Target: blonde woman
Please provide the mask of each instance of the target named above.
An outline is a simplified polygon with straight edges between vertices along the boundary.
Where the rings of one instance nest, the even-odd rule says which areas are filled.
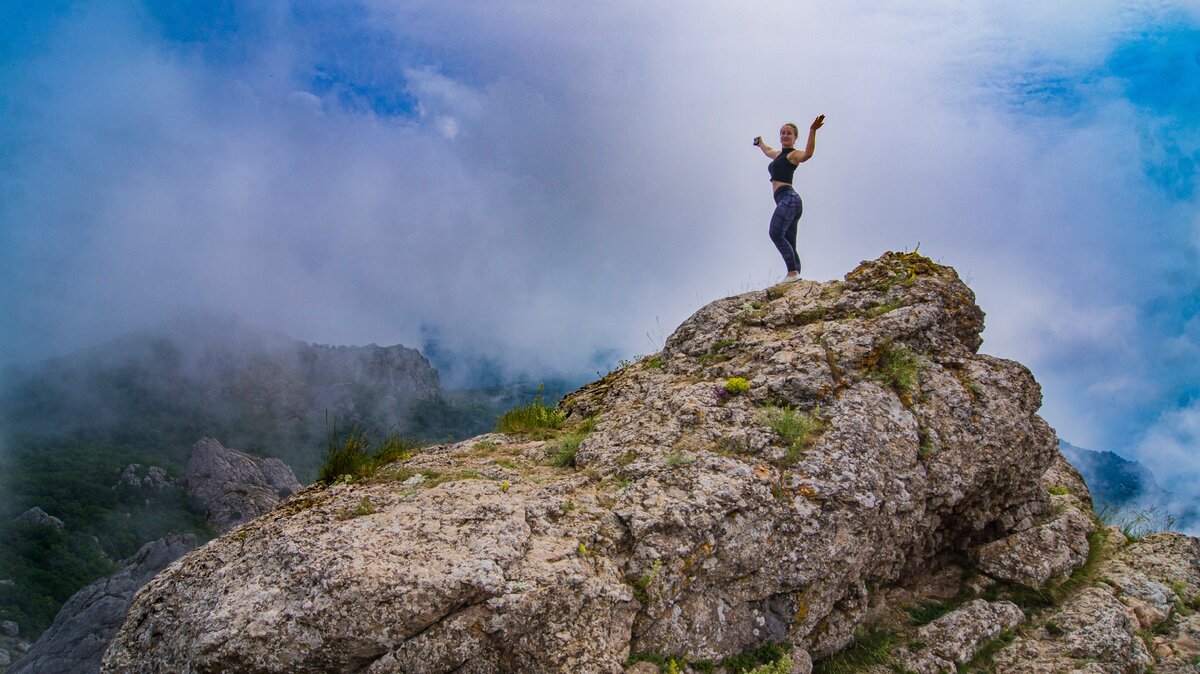
[[[768,166],[776,207],[770,225],[769,234],[784,260],[787,270],[785,281],[799,280],[800,261],[796,249],[797,223],[802,213],[802,200],[792,186],[795,167],[813,157],[816,131],[823,125],[825,115],[820,115],[811,124],[805,150],[799,150],[794,148],[798,135],[798,126],[789,122],[780,129],[781,149],[775,149],[764,143],[761,136],[755,138],[753,142],[767,157],[773,160]]]

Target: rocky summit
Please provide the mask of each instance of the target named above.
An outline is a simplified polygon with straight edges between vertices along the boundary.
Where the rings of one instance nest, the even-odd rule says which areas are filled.
[[[1153,663],[1195,665],[1187,646],[1200,587],[1194,540],[1161,533],[1124,546],[1115,531],[1096,527],[1086,486],[1059,453],[1054,432],[1038,415],[1040,387],[1020,363],[979,354],[984,315],[954,270],[914,254],[888,253],[829,283],[798,281],[713,302],[682,323],[662,349],[570,395],[526,435],[492,434],[403,456],[364,479],[311,487],[176,562],[142,589],[104,660],[105,672],[498,672],[745,671],[758,663],[775,671],[808,672],[816,660],[858,657],[856,670],[953,671],[984,659],[1005,671],[1139,672]]]

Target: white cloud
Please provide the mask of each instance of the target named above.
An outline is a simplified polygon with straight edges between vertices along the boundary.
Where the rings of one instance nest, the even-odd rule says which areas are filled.
[[[1167,489],[1189,493],[1195,493],[1195,486],[1200,480],[1200,401],[1194,401],[1184,407],[1166,412],[1145,433],[1136,450],[1139,460],[1149,468]]]
[[[233,69],[178,51],[130,16],[83,12],[41,53],[22,65],[11,89],[22,143],[13,150],[19,179],[2,217],[21,318],[5,338],[14,351],[73,346],[190,305],[233,309],[305,339],[341,343],[419,341],[421,323],[438,324],[448,339],[536,367],[578,368],[597,348],[628,355],[651,348],[644,334],[661,324],[668,331],[707,300],[768,282],[783,272],[765,229],[772,209],[764,162],[748,143],[758,133],[771,138],[780,123],[828,114],[815,156],[796,176],[806,206],[799,239],[806,276],[831,279],[885,250],[915,247],[970,276],[988,318],[986,350],[1028,363],[1047,390],[1047,415],[1068,439],[1105,449],[1144,412],[1128,399],[1138,386],[1162,390],[1148,362],[1163,338],[1139,325],[1138,306],[1160,291],[1163,260],[1178,260],[1174,241],[1146,233],[1169,230],[1182,215],[1145,183],[1131,126],[1139,114],[1102,80],[1078,92],[1085,115],[1023,114],[1015,103],[1030,86],[1085,73],[1129,33],[1156,20],[1155,5],[1104,3],[958,2],[734,5],[669,3],[572,4],[367,3],[369,27],[421,57],[396,66],[417,102],[414,116],[395,118],[341,109],[335,96],[301,90],[314,58],[303,26],[269,27],[259,51]]]

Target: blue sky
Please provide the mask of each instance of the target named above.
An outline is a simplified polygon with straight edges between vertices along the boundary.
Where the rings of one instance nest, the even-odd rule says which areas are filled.
[[[431,332],[463,351],[497,355],[519,372],[588,371],[598,353],[630,356],[655,350],[675,325],[710,299],[770,284],[783,270],[765,231],[772,207],[764,163],[748,139],[826,113],[816,157],[796,174],[805,207],[799,239],[805,276],[829,280],[888,249],[919,249],[961,271],[988,315],[983,351],[1025,362],[1044,386],[1046,418],[1073,444],[1138,457],[1169,482],[1200,478],[1200,222],[1196,211],[1200,124],[1200,11],[1182,2],[924,2],[778,3],[638,3],[270,2],[30,3],[0,7],[0,312],[0,362],[10,363],[67,351],[190,310],[230,310],[303,339],[331,343],[419,343]]]

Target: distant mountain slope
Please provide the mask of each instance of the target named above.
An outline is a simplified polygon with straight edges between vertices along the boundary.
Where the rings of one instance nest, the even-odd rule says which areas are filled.
[[[1170,522],[1173,528],[1186,531],[1195,531],[1200,525],[1200,500],[1196,495],[1176,494],[1162,488],[1148,469],[1137,461],[1126,459],[1111,451],[1097,451],[1079,447],[1060,439],[1060,451],[1080,472],[1092,494],[1097,512],[1112,511],[1145,512],[1154,511],[1161,520],[1160,526]]]
[[[135,333],[0,378],[0,580],[14,582],[0,584],[0,620],[17,620],[26,636],[36,637],[67,598],[86,584],[112,571],[113,560],[129,557],[145,543],[173,533],[196,535],[202,541],[211,536],[201,510],[176,482],[182,479],[190,448],[201,437],[214,437],[230,448],[283,460],[303,483],[312,482],[325,459],[334,428],[343,437],[355,426],[371,434],[395,432],[428,440],[475,435],[493,428],[500,405],[520,396],[515,390],[476,394],[443,391],[437,372],[417,350],[401,346],[328,346],[307,344],[228,316],[202,316]],[[134,488],[121,478],[131,464],[162,469],[164,489]],[[26,526],[11,519],[36,505],[65,523],[62,531]]]
[[[257,329],[233,317],[206,317],[167,324],[157,330],[132,334],[28,370],[7,390],[3,410],[10,426],[23,437],[42,436],[48,431],[107,436],[116,433],[163,440],[153,451],[179,463],[193,441],[207,434],[249,451],[284,459],[303,480],[312,476],[323,458],[318,450],[331,422],[407,432],[402,421],[413,401],[437,402],[444,397],[437,372],[417,350],[401,346],[330,346],[307,344],[278,333]]]

